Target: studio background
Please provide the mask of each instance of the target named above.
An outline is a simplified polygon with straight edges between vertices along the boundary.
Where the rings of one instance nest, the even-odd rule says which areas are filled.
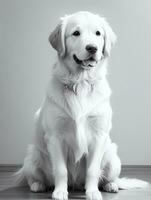
[[[61,1],[57,0],[53,1],[49,0],[0,0],[0,164],[22,164],[26,153],[27,145],[32,142],[34,133],[34,124],[33,117],[34,113],[42,103],[51,71],[51,67],[55,60],[56,51],[51,48],[48,42],[48,37],[50,33],[57,24],[59,17],[81,10],[87,10],[101,15],[106,17],[118,38],[116,45],[112,50],[109,65],[109,75],[108,77],[113,93],[111,100],[113,111],[113,128],[111,132],[111,136],[118,145],[119,154],[123,164],[130,165],[151,165],[151,68],[151,55],[150,51],[151,41],[151,0],[142,1],[130,0],[125,1],[117,0],[73,0]]]

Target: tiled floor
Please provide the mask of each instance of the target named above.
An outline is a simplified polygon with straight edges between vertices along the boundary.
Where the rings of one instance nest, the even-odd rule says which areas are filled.
[[[14,186],[11,178],[12,172],[14,170],[6,170],[2,169],[4,170],[0,170],[0,199],[51,199],[51,192],[39,193],[34,193],[30,192],[28,187],[24,187],[20,188]],[[102,191],[103,200],[151,200],[151,187],[144,189],[120,190],[118,194],[114,194],[103,192]],[[151,168],[147,167],[140,168],[130,167],[124,169],[121,176],[125,176],[133,178],[139,178],[147,181],[151,183]],[[85,194],[82,192],[74,191],[70,191],[69,194],[69,199],[85,199]]]

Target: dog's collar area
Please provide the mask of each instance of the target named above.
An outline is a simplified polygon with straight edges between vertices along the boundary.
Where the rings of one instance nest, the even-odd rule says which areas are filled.
[[[96,63],[96,60],[92,57],[87,58],[89,59],[81,60],[74,54],[73,57],[74,61],[83,68],[86,69],[90,69],[88,68],[94,67],[94,63]]]
[[[66,90],[73,92],[76,96],[78,93],[78,84],[68,83],[64,84],[65,91]],[[89,86],[90,84],[90,91],[93,91],[94,87],[94,83],[90,83]]]
[[[77,86],[73,84],[69,83],[70,84],[64,84],[65,89],[71,91],[76,95],[77,95]]]

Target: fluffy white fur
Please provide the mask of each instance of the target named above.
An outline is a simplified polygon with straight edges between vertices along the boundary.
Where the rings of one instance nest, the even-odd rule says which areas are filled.
[[[87,200],[102,200],[101,193],[98,188],[98,185],[108,192],[118,192],[119,188],[125,188],[142,187],[146,186],[146,182],[136,180],[118,179],[121,169],[121,163],[117,153],[117,148],[116,144],[112,143],[109,134],[111,127],[112,111],[110,101],[111,90],[106,78],[107,70],[107,61],[110,54],[110,51],[116,40],[115,34],[105,19],[88,12],[79,12],[62,18],[59,24],[51,34],[49,38],[50,44],[58,51],[58,58],[53,68],[45,99],[41,107],[37,112],[35,116],[36,128],[35,140],[34,144],[30,145],[22,169],[17,173],[20,182],[25,180],[30,187],[31,191],[37,192],[42,191],[51,186],[56,186],[52,195],[53,199],[62,200],[68,199],[68,194],[67,187],[74,185],[80,188],[85,187]],[[86,49],[87,45],[95,46],[98,50],[91,55]],[[74,60],[73,55],[77,57],[82,64],[79,64]]]

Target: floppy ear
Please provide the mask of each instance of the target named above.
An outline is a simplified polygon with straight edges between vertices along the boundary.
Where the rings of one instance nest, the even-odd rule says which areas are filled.
[[[115,43],[117,38],[114,32],[108,23],[105,19],[103,19],[103,23],[104,35],[105,33],[104,38],[104,46],[102,51],[104,56],[105,57],[106,57],[110,56],[110,52],[112,47],[113,47]]]
[[[54,30],[55,31],[52,31],[49,37],[49,41],[53,48],[57,50],[58,53],[62,58],[65,54],[65,36],[66,20],[62,18],[61,19],[59,23]]]

